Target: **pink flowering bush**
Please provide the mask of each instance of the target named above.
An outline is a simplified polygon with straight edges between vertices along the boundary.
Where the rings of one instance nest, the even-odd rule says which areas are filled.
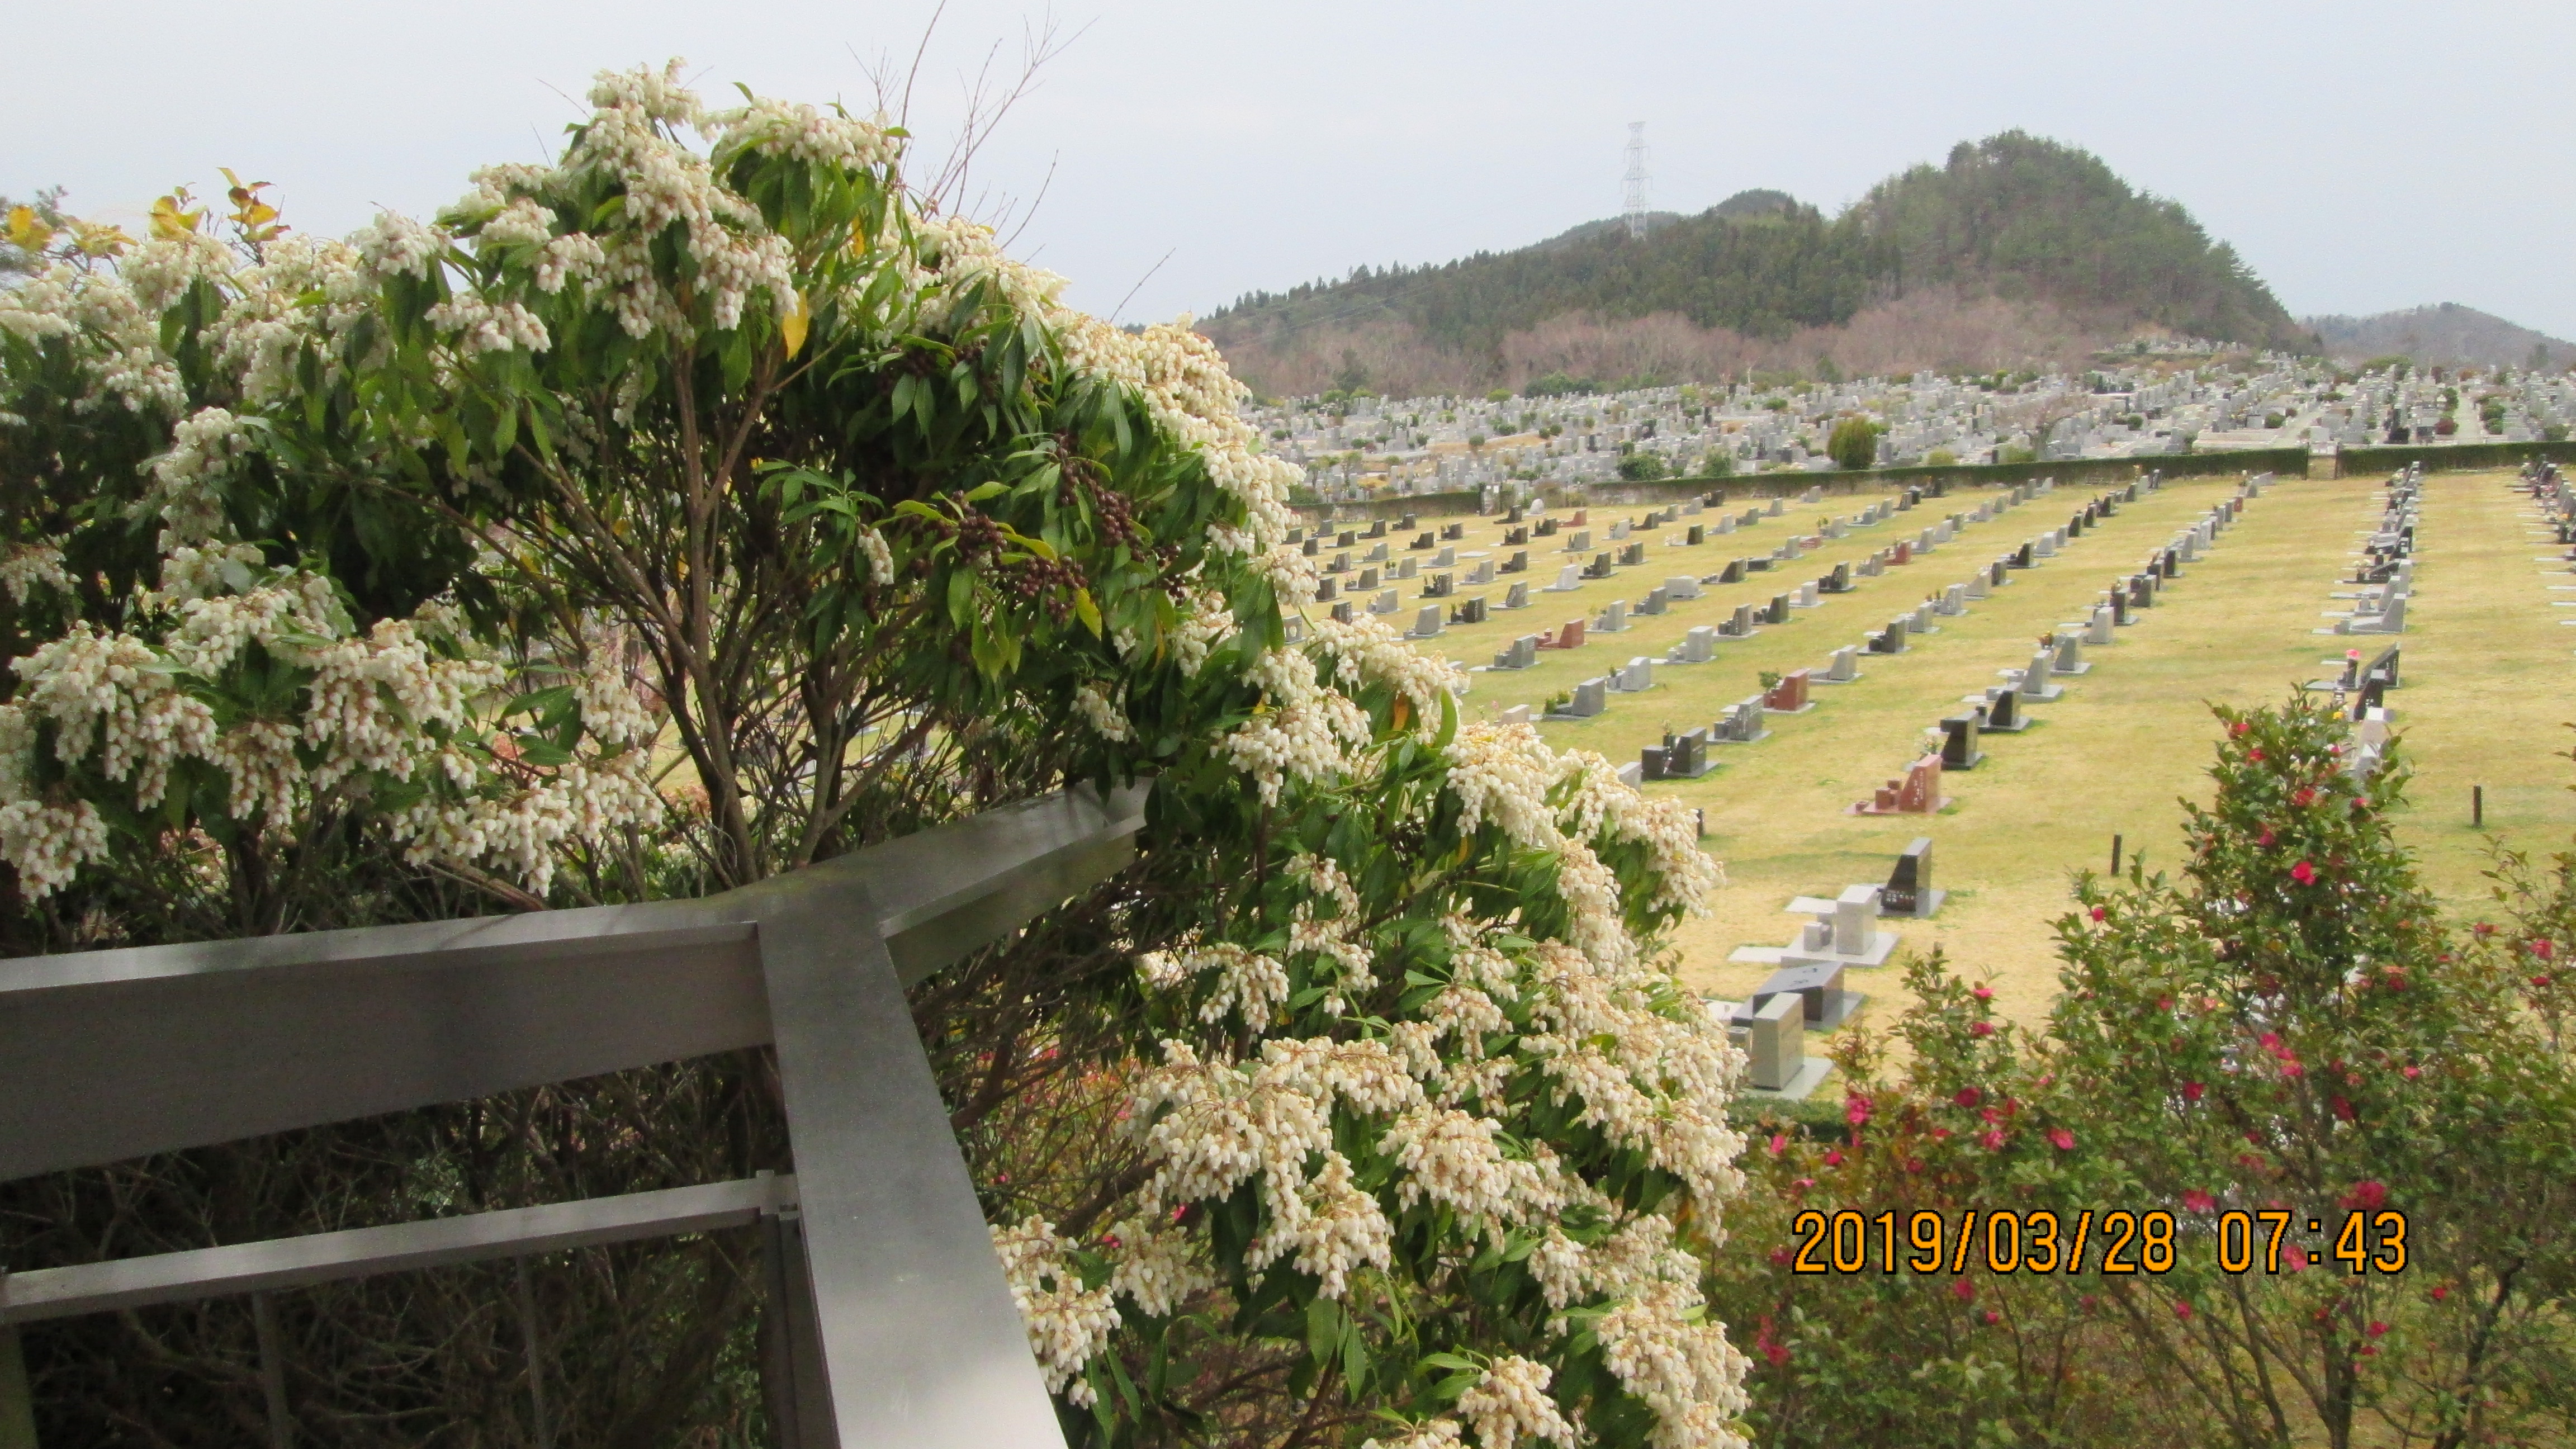
[[[2170,1272],[2104,1274],[2098,1234],[2081,1273],[1800,1276],[1766,1260],[1717,1295],[1731,1318],[1760,1321],[1781,1352],[1753,1375],[1753,1422],[1795,1443],[1866,1439],[1901,1421],[1957,1423],[2020,1441],[2094,1443],[2161,1437],[2233,1443],[2494,1442],[2567,1419],[2565,1342],[2554,1317],[2576,1259],[2562,1218],[2576,1195],[2576,1087],[2533,965],[2564,949],[2569,863],[2549,875],[2508,857],[2499,877],[2517,920],[2501,930],[2458,932],[2389,832],[2407,783],[2400,753],[2365,781],[2344,767],[2344,725],[2317,701],[2270,710],[2224,711],[2212,804],[2187,807],[2187,858],[2171,877],[2136,865],[2123,881],[2083,875],[2058,930],[2063,991],[2042,1034],[1994,1021],[1985,996],[1936,957],[1908,968],[1918,1004],[1896,1023],[1901,1069],[1861,1036],[1841,1052],[1853,1100],[1869,1100],[1868,1120],[1835,1123],[1828,1147],[1783,1135],[1779,1154],[1752,1158],[1792,1204],[1831,1209],[2055,1212],[2067,1240],[2080,1213],[2170,1211],[2177,1221]],[[2404,1212],[2405,1271],[2356,1273],[2335,1253],[2348,1212],[2371,1218],[2370,1257],[2394,1256],[2373,1214]],[[2253,1272],[2221,1271],[2218,1220],[2226,1212],[2287,1214],[2277,1272],[2264,1272],[2270,1230],[2256,1219]],[[1877,1366],[1917,1353],[1926,1369],[1899,1384]]]

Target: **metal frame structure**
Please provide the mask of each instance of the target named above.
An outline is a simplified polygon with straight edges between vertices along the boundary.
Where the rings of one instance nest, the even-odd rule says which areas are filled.
[[[904,989],[1113,873],[1131,857],[1147,785],[1101,795],[1084,787],[932,829],[716,898],[0,961],[0,1181],[60,1171],[756,1046],[775,1046],[796,1173],[0,1276],[0,1448],[34,1441],[16,1324],[228,1294],[251,1293],[268,1329],[267,1292],[353,1277],[757,1224],[764,1230],[770,1293],[787,1327],[764,1371],[782,1442],[795,1449],[987,1449],[1063,1442],[904,997]],[[282,1387],[270,1374],[271,1419],[283,1416]]]

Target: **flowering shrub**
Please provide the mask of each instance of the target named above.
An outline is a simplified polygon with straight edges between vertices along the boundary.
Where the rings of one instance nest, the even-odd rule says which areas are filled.
[[[230,243],[176,196],[141,245],[57,246],[51,270],[0,297],[0,393],[14,681],[0,711],[0,845],[33,932],[57,934],[127,866],[222,846],[191,878],[237,932],[304,924],[276,883],[313,841],[448,873],[513,906],[730,887],[940,816],[1076,780],[1157,777],[1137,868],[917,1004],[964,1126],[1097,1108],[1116,1082],[1125,1134],[1048,1191],[1002,1180],[1009,1143],[983,1153],[1000,1251],[1046,1376],[1080,1435],[1119,1444],[1246,1414],[1247,1395],[1392,1443],[1737,1444],[1744,1361],[1701,1297],[1740,1180],[1726,1110],[1741,1060],[1658,955],[1659,934],[1718,882],[1687,811],[1627,789],[1599,756],[1550,752],[1528,728],[1462,724],[1457,674],[1371,620],[1284,631],[1315,579],[1285,536],[1294,467],[1261,453],[1221,360],[1184,323],[1129,334],[1060,304],[1060,285],[903,186],[899,129],[771,100],[710,112],[674,69],[604,75],[556,164],[489,168],[433,223],[387,214],[343,244],[285,234],[252,188],[235,188]],[[1082,1089],[1039,1097],[1079,1063]]]
[[[1844,1133],[1825,1146],[1781,1133],[1757,1160],[1788,1197],[1746,1196],[1766,1216],[1800,1207],[2009,1212],[2170,1211],[2179,1224],[2169,1273],[2103,1273],[2098,1239],[2082,1273],[1865,1276],[1820,1282],[1739,1262],[1719,1300],[1737,1319],[1763,1322],[1754,1421],[1808,1443],[1925,1416],[1983,1426],[1995,1437],[2122,1443],[2154,1436],[2253,1445],[2385,1435],[2446,1445],[2498,1440],[2565,1415],[2555,1304],[2574,1260],[2560,1218],[2575,1184],[2576,1087],[2530,968],[2559,950],[2560,879],[2517,874],[2518,924],[2454,933],[2389,832],[2407,782],[2399,755],[2365,780],[2343,758],[2344,722],[2305,698],[2278,710],[2226,711],[2211,805],[2188,808],[2187,858],[2177,876],[2078,877],[2075,908],[2058,923],[2064,989],[2044,1036],[1994,1021],[1986,989],[1961,980],[1937,957],[1908,971],[1919,1004],[1895,1028],[1908,1051],[1897,1075],[1865,1038],[1841,1054],[1853,1090]],[[2334,1254],[2349,1211],[2405,1213],[2406,1270],[2357,1274]],[[2264,1271],[2268,1229],[2256,1228],[2253,1272],[2221,1271],[2217,1220],[2228,1211],[2287,1214],[2278,1272]],[[1846,1399],[1889,1352],[1922,1354],[1926,1373]]]

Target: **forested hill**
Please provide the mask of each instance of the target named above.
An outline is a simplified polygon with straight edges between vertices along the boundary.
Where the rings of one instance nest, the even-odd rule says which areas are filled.
[[[1500,356],[1505,339],[1573,313],[1609,323],[1672,313],[1701,328],[1765,339],[1847,324],[1864,309],[1928,289],[2046,306],[2105,325],[2150,324],[2184,334],[2254,345],[2312,349],[2315,343],[2225,243],[2214,242],[2178,203],[2139,194],[2087,152],[2018,132],[1955,147],[1945,164],[1920,166],[1883,181],[1858,202],[1832,218],[1777,191],[1748,191],[1693,217],[1662,216],[1640,240],[1615,223],[1592,222],[1530,247],[1425,267],[1361,268],[1346,279],[1251,295],[1201,320],[1202,330],[1227,348],[1274,354],[1304,333],[1393,325],[1415,345],[1456,357]]]

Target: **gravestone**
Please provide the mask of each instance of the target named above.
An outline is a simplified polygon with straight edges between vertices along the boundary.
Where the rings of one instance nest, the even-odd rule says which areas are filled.
[[[1387,589],[1382,591],[1373,598],[1369,606],[1369,613],[1381,615],[1396,613],[1401,607],[1397,589]]]
[[[1700,546],[1705,543],[1706,531],[1704,525],[1694,524],[1687,527],[1683,546]]]
[[[1353,566],[1349,552],[1341,552],[1336,554],[1323,571],[1328,574],[1337,575],[1351,571]]]
[[[1753,606],[1747,602],[1737,605],[1731,618],[1720,625],[1720,632],[1728,637],[1739,638],[1751,637],[1757,632],[1753,620]]]
[[[1857,994],[1843,989],[1845,963],[1840,959],[1782,966],[1752,995],[1751,1002],[1756,1018],[1766,1009],[1793,1010],[1805,1030],[1832,1031],[1848,1020],[1859,1004]],[[1828,938],[1834,933],[1831,923],[1819,922]]]
[[[1641,615],[1663,615],[1667,610],[1668,593],[1664,587],[1659,586],[1650,590],[1644,599],[1637,602],[1635,612]]]
[[[1615,572],[1611,555],[1607,553],[1596,554],[1592,564],[1584,569],[1582,576],[1587,579],[1605,579],[1613,576]]]
[[[1646,557],[1645,545],[1641,542],[1632,542],[1618,552],[1618,564],[1623,567],[1632,567],[1644,565]]]
[[[1529,568],[1529,557],[1526,550],[1514,551],[1501,567],[1502,573],[1520,573],[1527,572]]]
[[[1933,607],[1936,614],[1949,617],[1963,616],[1967,612],[1965,585],[1953,584],[1946,587]]]
[[[1982,733],[2018,733],[2027,730],[2034,721],[2023,707],[2023,699],[2016,688],[1997,688],[1986,692],[1983,699],[1984,718],[1980,726]]]
[[[1356,591],[1366,591],[1375,589],[1381,586],[1379,571],[1375,566],[1360,569],[1352,588]]]
[[[1769,731],[1763,726],[1764,708],[1762,694],[1757,693],[1728,707],[1713,728],[1712,738],[1718,743],[1733,744],[1753,744],[1769,737]]]
[[[1487,585],[1495,582],[1495,569],[1492,559],[1479,559],[1464,581],[1471,585]]]
[[[2036,651],[2027,667],[2019,671],[2002,671],[2017,679],[2017,692],[2024,704],[2051,702],[2063,696],[2063,688],[2049,681],[2055,656],[2052,649],[2043,648]]]
[[[1591,534],[1589,530],[1576,530],[1569,537],[1568,541],[1563,547],[1563,552],[1578,553],[1589,550],[1591,546]]]
[[[2109,605],[2096,605],[2092,612],[2083,634],[2085,644],[2090,647],[2104,647],[2116,642],[2116,621],[2114,611]]]
[[[1623,520],[1613,522],[1608,533],[1608,540],[1613,541],[1625,540],[1630,537],[1631,530],[1628,522]]]
[[[1812,676],[1815,682],[1836,684],[1852,682],[1863,677],[1857,666],[1858,649],[1854,646],[1844,646],[1834,651],[1823,674],[1819,676]]]
[[[1692,601],[1703,597],[1700,582],[1696,576],[1684,575],[1669,578],[1665,581],[1664,588],[1667,597],[1674,601]]]
[[[1528,584],[1524,581],[1516,581],[1509,586],[1505,599],[1499,607],[1505,609],[1519,609],[1528,607]]]
[[[1757,616],[1757,622],[1766,625],[1782,625],[1790,622],[1790,611],[1789,594],[1774,595],[1770,602]]]
[[[1310,537],[1304,540],[1301,551],[1303,556],[1309,558],[1315,558],[1319,556],[1320,549],[1317,538]]]
[[[1581,571],[1576,565],[1568,564],[1561,568],[1556,582],[1544,587],[1543,591],[1552,592],[1570,592],[1578,590],[1582,587]]]
[[[1668,663],[1696,664],[1709,662],[1714,658],[1717,630],[1708,626],[1695,626],[1687,630],[1682,640],[1669,651],[1666,657]]]
[[[1535,526],[1534,534],[1538,537],[1547,537],[1554,536],[1559,530],[1559,522],[1551,517],[1542,520]]]
[[[1531,668],[1536,664],[1537,637],[1533,635],[1524,635],[1516,638],[1504,649],[1494,656],[1493,669],[1515,671]]]
[[[1667,747],[1667,774],[1670,779],[1693,779],[1706,775],[1713,767],[1708,755],[1709,731],[1705,726],[1686,732]]]
[[[1909,766],[1904,776],[1889,782],[1874,793],[1873,798],[1850,808],[1850,813],[1870,815],[1935,813],[1952,802],[1941,791],[1941,759],[1937,754],[1926,754]],[[1875,891],[1870,887],[1874,904]]]
[[[1529,530],[1525,527],[1515,527],[1507,530],[1502,542],[1505,547],[1525,546],[1528,542]]]
[[[1543,633],[1540,639],[1540,648],[1570,649],[1582,647],[1586,641],[1586,620],[1578,617],[1568,621],[1557,630]]]
[[[1623,632],[1627,627],[1627,600],[1612,600],[1592,626],[1598,632],[1608,633]]]
[[[1350,624],[1355,620],[1352,602],[1346,600],[1332,604],[1331,616],[1337,623]]]
[[[1944,717],[1940,722],[1944,737],[1941,759],[1945,770],[1971,770],[1985,757],[1979,745],[1979,727],[1976,715],[1972,714]]]
[[[1596,677],[1578,683],[1572,692],[1572,696],[1565,714],[1566,718],[1581,719],[1596,717],[1606,710],[1607,680]]]
[[[1635,656],[1613,674],[1612,688],[1620,692],[1643,692],[1653,687],[1652,672],[1653,660],[1646,656]]]
[[[1782,714],[1802,714],[1816,707],[1809,691],[1811,672],[1805,668],[1787,672],[1781,676],[1779,682],[1768,690],[1764,698],[1766,712]]]
[[[1417,617],[1417,624],[1404,636],[1409,639],[1424,639],[1437,637],[1443,633],[1443,610],[1437,604],[1421,608]]]
[[[1426,531],[1418,534],[1408,546],[1408,551],[1427,551],[1435,546],[1435,538],[1431,532]]]
[[[1432,568],[1455,568],[1457,560],[1455,546],[1441,548],[1430,563]]]
[[[1721,585],[1728,585],[1742,582],[1746,574],[1748,561],[1741,558],[1728,561],[1714,580]]]
[[[1409,556],[1397,563],[1395,578],[1401,580],[1411,580],[1418,577],[1418,559]]]
[[[1426,598],[1444,598],[1452,595],[1454,588],[1453,576],[1447,572],[1429,575],[1424,581],[1420,596]]]
[[[1488,599],[1480,595],[1462,601],[1452,607],[1450,617],[1451,624],[1473,625],[1488,622]]]
[[[1926,919],[1936,914],[1947,893],[1932,886],[1932,843],[1929,837],[1918,837],[1908,844],[1898,858],[1888,881],[1879,891],[1882,915]]]
[[[2082,657],[2082,645],[2085,626],[2081,624],[2061,624],[2055,632],[2055,645],[2050,671],[2053,676],[2062,677],[2082,676],[2092,668],[2092,664]]]
[[[1800,585],[1790,598],[1792,606],[1798,608],[1815,608],[1821,603],[1817,582],[1812,580]]]
[[[1324,577],[1317,582],[1315,597],[1317,602],[1331,602],[1339,597],[1337,581],[1330,577]]]
[[[1464,524],[1452,522],[1444,526],[1441,535],[1444,540],[1456,541],[1464,540]]]

